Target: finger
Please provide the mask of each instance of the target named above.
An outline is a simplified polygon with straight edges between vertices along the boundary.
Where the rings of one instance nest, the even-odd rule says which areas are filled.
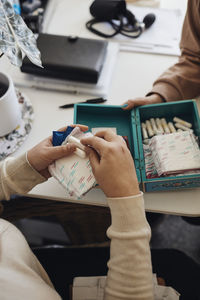
[[[115,140],[117,136],[111,129],[106,129],[108,130],[103,130],[96,133],[95,136],[98,137],[103,138],[105,140],[111,142],[109,141],[113,141]]]
[[[136,107],[135,100],[128,100],[122,107],[123,110],[131,110],[135,105]]]
[[[124,102],[121,106],[123,110],[124,109],[128,106],[128,101]]]
[[[148,98],[137,98],[139,99],[135,98],[137,99],[133,100],[134,106],[140,106],[144,105],[149,104],[149,100],[146,99]]]
[[[82,130],[80,131],[84,131],[84,132],[88,130],[88,126],[87,125],[77,124],[73,124],[69,126],[74,127],[78,127]]]
[[[81,142],[83,145],[90,146],[96,150],[97,152],[101,153],[106,146],[107,146],[107,142],[103,139],[95,136],[91,137],[88,137],[81,139]]]
[[[71,154],[76,150],[76,146],[73,144],[68,143],[68,144],[62,146],[48,147],[48,156],[50,160],[54,160],[53,161],[63,157],[67,156]]]
[[[91,149],[90,150],[89,157],[93,172],[95,175],[95,172],[97,169],[100,163],[100,159],[99,156],[95,150]]]
[[[55,131],[62,131],[60,132],[65,131],[66,131],[68,126],[64,126],[66,127],[59,128],[59,129]]]

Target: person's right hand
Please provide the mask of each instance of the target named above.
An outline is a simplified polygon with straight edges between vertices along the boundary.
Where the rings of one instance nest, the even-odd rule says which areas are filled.
[[[139,192],[139,188],[136,174],[133,160],[130,152],[125,142],[122,137],[117,135],[110,130],[104,130],[106,131],[97,132],[95,136],[81,139],[81,143],[92,148],[89,149],[89,157],[94,175],[98,183],[104,192],[107,197],[124,197],[133,195],[137,195]]]
[[[129,110],[135,107],[135,106],[139,106],[151,104],[159,103],[163,102],[162,97],[160,95],[156,94],[152,94],[152,95],[144,97],[140,97],[133,99],[129,100],[123,104],[125,106],[121,108],[124,110]],[[125,105],[126,103],[126,107]]]

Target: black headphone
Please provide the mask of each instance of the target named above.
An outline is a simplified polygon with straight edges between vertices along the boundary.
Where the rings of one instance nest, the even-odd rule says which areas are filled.
[[[140,36],[144,30],[149,28],[154,22],[156,18],[154,14],[149,14],[145,16],[142,22],[138,21],[135,16],[132,12],[126,9],[126,4],[125,0],[95,0],[90,7],[90,13],[94,18],[87,22],[86,25],[87,29],[96,34],[102,37],[107,38],[111,38],[119,33],[125,36],[132,38],[136,38]],[[103,22],[108,22],[114,30],[114,33],[110,34],[104,33],[94,28],[94,25]]]

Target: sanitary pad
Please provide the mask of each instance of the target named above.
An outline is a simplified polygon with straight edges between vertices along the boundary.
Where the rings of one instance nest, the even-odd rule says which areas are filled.
[[[70,198],[78,199],[89,191],[93,187],[97,184],[94,176],[92,170],[89,159],[87,156],[85,158],[81,157],[76,154],[70,154],[72,155],[57,160],[49,166],[49,171],[52,176],[57,179],[60,184],[65,188],[67,193],[67,197]],[[62,144],[66,144],[70,136],[72,136],[79,140],[84,137],[93,135],[90,133],[83,133],[78,126],[71,131],[68,126],[68,132],[63,132],[63,134],[59,132],[55,139],[53,135],[53,141],[56,140],[56,145],[58,145],[58,139]]]

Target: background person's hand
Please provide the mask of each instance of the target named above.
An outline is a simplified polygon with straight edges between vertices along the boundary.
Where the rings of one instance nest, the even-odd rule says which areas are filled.
[[[52,177],[51,176],[48,170],[48,166],[58,159],[69,155],[73,153],[76,149],[76,146],[73,144],[68,144],[54,147],[52,144],[52,135],[44,140],[28,151],[27,156],[29,162],[31,166],[43,176],[46,178]],[[83,131],[87,131],[89,127],[82,125],[69,125],[74,127],[77,126]],[[59,131],[64,131],[68,128],[66,127],[59,129]]]
[[[160,95],[156,94],[152,94],[152,95],[144,97],[140,97],[130,100],[129,100],[122,105],[125,106],[121,108],[124,110],[129,110],[135,107],[135,106],[139,106],[151,104],[159,103],[163,102],[162,97]],[[126,107],[125,105],[126,103]]]
[[[115,134],[110,130],[106,130],[97,133],[94,137],[90,137],[81,139],[81,143],[92,147],[89,151],[89,156],[94,176],[107,197],[124,197],[139,194],[139,188],[136,174],[133,160],[130,152],[125,142],[122,137]]]

